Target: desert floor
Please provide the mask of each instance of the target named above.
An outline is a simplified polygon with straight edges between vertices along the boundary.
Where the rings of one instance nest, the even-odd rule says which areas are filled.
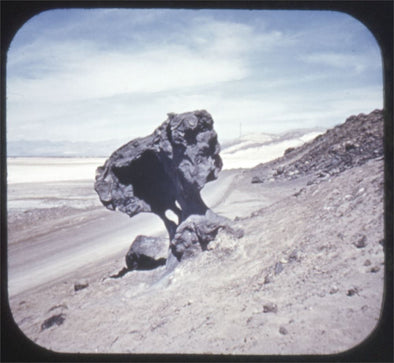
[[[217,181],[207,184],[202,193],[203,198],[214,211],[233,220],[234,226],[244,229],[244,236],[238,239],[221,231],[205,252],[192,259],[184,261],[172,272],[167,272],[164,266],[148,271],[132,271],[119,278],[111,278],[125,266],[124,257],[132,241],[137,234],[162,235],[165,231],[159,219],[147,214],[132,218],[106,210],[101,205],[93,189],[93,180],[54,180],[11,183],[8,188],[9,230],[8,253],[8,286],[10,306],[16,323],[28,338],[39,345],[57,352],[247,354],[328,354],[344,351],[359,344],[372,333],[379,319],[383,297],[384,265],[383,234],[383,159],[375,159],[335,176],[310,183],[308,178],[251,184],[252,174],[248,169],[224,170]]]

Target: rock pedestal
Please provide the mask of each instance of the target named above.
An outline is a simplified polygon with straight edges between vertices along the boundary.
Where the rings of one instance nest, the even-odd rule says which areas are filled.
[[[156,214],[163,220],[169,235],[171,250],[179,260],[187,248],[193,246],[198,243],[203,250],[211,238],[212,234],[216,234],[219,225],[223,225],[223,219],[210,212],[207,220],[208,208],[201,197],[200,191],[206,183],[217,178],[222,166],[222,161],[219,155],[220,147],[217,139],[217,135],[213,128],[213,119],[206,110],[178,114],[170,113],[167,120],[162,123],[151,135],[133,140],[121,147],[112,154],[105,164],[97,169],[96,176],[95,189],[103,205],[111,210],[118,210],[127,214],[131,217],[141,212],[152,212]],[[169,219],[165,213],[170,210],[177,216],[177,223]],[[191,237],[190,230],[194,231]]]

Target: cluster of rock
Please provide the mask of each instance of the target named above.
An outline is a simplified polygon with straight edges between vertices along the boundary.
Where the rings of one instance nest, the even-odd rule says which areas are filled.
[[[312,141],[303,145],[298,148],[291,148],[286,150],[283,157],[266,164],[260,165],[253,169],[252,183],[262,183],[270,180],[295,179],[301,176],[311,176],[311,183],[318,178],[326,178],[340,173],[355,166],[359,166],[371,159],[383,156],[383,112],[380,110],[375,110],[368,115],[362,114],[349,117],[346,122],[329,130],[325,133],[317,137]]]
[[[219,155],[220,148],[211,115],[204,110],[178,114],[170,113],[165,121],[149,136],[132,140],[114,152],[102,167],[97,168],[95,189],[104,206],[111,210],[118,210],[127,214],[131,217],[142,212],[153,212],[163,220],[169,235],[170,245],[170,254],[179,262],[184,256],[186,250],[192,251],[197,246],[204,251],[208,242],[214,238],[220,228],[225,228],[232,231],[228,220],[218,216],[208,209],[201,197],[200,192],[206,183],[216,179],[222,167],[222,161]],[[134,268],[157,263],[156,258],[151,256],[145,257],[153,244],[149,237],[141,237],[135,241],[126,259],[128,266]],[[167,211],[172,211],[177,217],[177,222],[168,218]]]

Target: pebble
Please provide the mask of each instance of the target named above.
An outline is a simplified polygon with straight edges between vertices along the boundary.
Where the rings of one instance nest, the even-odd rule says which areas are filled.
[[[354,245],[358,248],[362,248],[366,247],[366,236],[364,235],[360,235],[359,237],[358,235],[356,242],[355,240]]]
[[[352,288],[347,291],[347,296],[352,296],[356,294],[358,294],[359,291],[358,288],[354,287],[356,288]]]
[[[271,312],[276,313],[278,310],[277,305],[273,303],[268,303],[264,305],[263,306],[263,312],[266,313]]]
[[[277,275],[281,272],[283,271],[283,266],[282,262],[277,262],[279,263],[276,263],[274,271],[275,271],[275,275]]]
[[[334,286],[330,289],[329,293],[332,294],[330,295],[337,293],[339,291],[338,287]]]
[[[86,282],[83,282],[79,283],[75,283],[74,286],[74,291],[78,291],[86,288],[90,285]]]
[[[287,329],[284,327],[282,325],[279,329],[280,334],[285,335],[289,334],[288,333]]]
[[[292,251],[288,258],[290,262],[291,261],[297,261],[298,259],[298,250],[296,249]]]
[[[272,275],[269,274],[265,276],[264,280],[264,284],[267,284],[272,282]]]
[[[380,271],[380,267],[379,266],[375,266],[371,268],[370,271],[372,273],[378,273],[376,272]]]
[[[371,265],[371,261],[368,259],[364,262],[364,266],[370,266]]]
[[[65,315],[63,314],[56,314],[58,315],[54,315],[44,321],[41,326],[41,331],[42,331],[51,327],[54,325],[62,325],[65,319]]]

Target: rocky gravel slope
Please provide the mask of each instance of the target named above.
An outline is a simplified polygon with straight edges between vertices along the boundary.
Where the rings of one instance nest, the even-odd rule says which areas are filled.
[[[258,166],[253,169],[253,183],[263,182],[272,179],[278,180],[298,178],[302,176],[309,175],[311,181],[317,178],[326,178],[340,173],[355,166],[360,166],[369,160],[374,158],[383,156],[383,112],[380,110],[375,110],[368,115],[362,114],[355,116],[350,116],[345,123],[339,125],[327,131],[313,140],[296,149],[291,148],[286,150],[284,156],[271,162]]]
[[[117,259],[90,266],[49,285],[12,297],[11,304],[15,320],[22,330],[32,341],[49,349],[62,352],[134,353],[265,354],[327,354],[341,352],[359,344],[372,333],[379,320],[382,305],[384,272],[382,121],[381,112],[375,111],[370,114],[349,118],[346,122],[304,146],[286,153],[284,157],[250,170],[241,171],[215,210],[233,218],[233,226],[244,230],[243,238],[236,238],[222,230],[203,253],[181,262],[173,272],[167,273],[164,266],[148,271],[132,271],[119,278],[111,278],[124,264],[124,256],[120,254]]]

